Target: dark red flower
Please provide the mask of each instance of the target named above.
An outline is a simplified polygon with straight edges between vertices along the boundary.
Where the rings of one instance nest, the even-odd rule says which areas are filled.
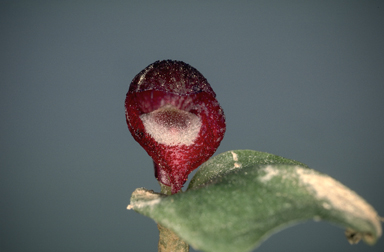
[[[129,130],[134,138],[147,152],[153,159],[155,166],[155,176],[162,183],[172,188],[172,193],[178,192],[186,181],[189,173],[211,157],[218,147],[224,135],[226,127],[224,113],[215,97],[216,96],[210,85],[200,72],[186,63],[179,61],[166,60],[153,63],[140,72],[132,81],[125,100],[126,118]]]

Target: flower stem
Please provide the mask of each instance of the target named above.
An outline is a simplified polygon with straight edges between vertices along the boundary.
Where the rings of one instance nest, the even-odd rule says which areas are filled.
[[[163,226],[159,224],[158,223],[159,235],[158,252],[188,252],[189,250],[189,245],[185,242],[172,231]],[[161,189],[161,193],[169,195],[171,195],[171,187],[165,185],[160,182],[159,182]]]
[[[159,181],[160,187],[161,187],[161,191],[159,192],[163,193],[161,194],[172,195],[172,192],[171,187],[163,184]]]

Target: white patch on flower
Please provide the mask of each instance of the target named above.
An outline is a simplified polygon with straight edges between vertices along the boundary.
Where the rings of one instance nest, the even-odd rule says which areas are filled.
[[[139,90],[141,85],[145,79],[146,75],[149,71],[153,69],[153,65],[150,65],[140,77],[137,87],[137,90]]]
[[[199,117],[192,113],[177,109],[177,108],[171,105],[166,105],[158,109],[149,113],[141,115],[140,118],[144,125],[146,132],[154,138],[154,140],[161,144],[170,145],[168,146],[184,145],[188,146],[194,143],[199,134],[202,123]]]

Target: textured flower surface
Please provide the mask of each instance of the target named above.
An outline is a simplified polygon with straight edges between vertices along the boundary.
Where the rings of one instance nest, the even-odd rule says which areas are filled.
[[[171,187],[173,194],[179,191],[187,179],[189,173],[211,157],[218,147],[224,136],[226,127],[224,114],[222,109],[215,97],[216,96],[210,85],[201,73],[191,66],[181,61],[164,60],[153,63],[140,72],[132,81],[125,100],[126,118],[129,130],[134,138],[147,152],[153,159],[155,166],[155,176],[161,183]]]

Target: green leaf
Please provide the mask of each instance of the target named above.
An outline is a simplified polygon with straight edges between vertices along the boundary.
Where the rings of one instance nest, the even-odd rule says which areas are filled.
[[[296,161],[283,158],[271,154],[245,150],[238,150],[224,153],[212,158],[201,167],[191,182],[188,190],[184,193],[167,196],[140,188],[132,194],[131,203],[128,208],[152,218],[157,222],[172,230],[196,249],[204,251],[240,251],[249,251],[258,245],[272,234],[295,223],[311,219],[328,221],[347,228],[347,237],[350,242],[355,242],[361,237],[369,244],[374,244],[382,232],[380,218],[372,207],[355,193],[337,181],[328,176],[315,171]]]
[[[216,156],[210,159],[201,166],[189,184],[188,189],[196,188],[209,181],[216,177],[223,176],[229,172],[238,170],[239,168],[243,168],[248,166],[263,165],[281,164],[294,165],[298,165],[303,167],[307,167],[307,165],[297,161],[285,158],[268,153],[255,151],[251,150],[238,150],[234,151],[229,151]]]

